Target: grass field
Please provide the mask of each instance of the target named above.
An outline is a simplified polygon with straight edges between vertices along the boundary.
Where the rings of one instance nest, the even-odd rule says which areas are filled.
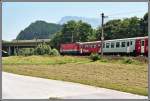
[[[87,57],[81,57],[75,56],[77,57],[69,56],[60,56],[56,57],[44,56],[30,56],[26,57],[20,56],[12,56],[10,57],[3,57],[2,59],[3,67],[3,71],[19,74],[24,75],[34,76],[44,78],[60,80],[75,82],[90,85],[107,88],[138,94],[143,95],[148,95],[148,72],[147,63],[144,59],[140,58],[139,59],[135,58],[132,58],[132,62],[127,62],[128,58],[127,57],[119,58],[105,57],[102,59],[95,62],[93,62]]]

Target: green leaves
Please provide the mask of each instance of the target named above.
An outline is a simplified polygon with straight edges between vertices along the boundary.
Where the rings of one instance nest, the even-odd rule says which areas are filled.
[[[35,49],[35,54],[38,55],[50,54],[51,50],[51,47],[48,45],[44,43],[43,44],[39,44]]]

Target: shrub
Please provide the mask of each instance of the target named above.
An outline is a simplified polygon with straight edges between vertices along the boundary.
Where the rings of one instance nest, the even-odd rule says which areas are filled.
[[[36,55],[39,55],[50,54],[51,50],[51,47],[48,45],[44,43],[43,44],[39,44],[35,49],[35,51],[34,51]]]
[[[22,55],[27,56],[34,55],[34,48],[23,48],[18,50],[18,55]]]
[[[96,53],[92,53],[90,56],[90,58],[92,61],[96,61],[101,59],[100,55]]]
[[[108,59],[101,59],[101,62],[108,62]]]
[[[18,54],[19,55],[29,56],[30,55],[51,55],[56,56],[60,55],[59,51],[56,49],[50,49],[52,48],[48,45],[44,43],[43,44],[39,44],[35,49],[33,48],[25,48],[19,49]],[[16,54],[17,56],[17,53]]]
[[[123,63],[128,64],[130,64],[134,62],[135,61],[131,58],[124,58],[123,61]]]
[[[57,56],[61,55],[60,54],[58,50],[56,49],[52,49],[50,55]]]

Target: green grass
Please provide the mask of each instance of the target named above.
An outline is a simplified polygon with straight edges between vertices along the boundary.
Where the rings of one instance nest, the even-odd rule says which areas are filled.
[[[74,63],[80,63],[89,62],[90,60],[86,58],[76,57],[76,58],[69,56],[25,56],[27,57],[23,56],[13,56],[9,57],[6,57],[2,58],[2,63],[6,65],[14,64],[15,65],[52,65],[59,64]]]
[[[139,65],[140,64],[137,64],[142,62],[135,59],[134,60],[135,62],[128,63],[124,63],[124,58],[118,59],[113,59],[109,57],[106,57],[101,60],[94,62],[92,62],[89,58],[85,57],[81,57],[63,56],[58,57],[40,56],[31,56],[27,57],[6,57],[2,59],[3,61],[3,71],[19,74],[24,75],[26,75],[38,77],[50,79],[61,80],[80,83],[94,86],[108,88],[132,93],[137,94],[144,95],[148,95],[148,88],[147,63],[143,62]]]

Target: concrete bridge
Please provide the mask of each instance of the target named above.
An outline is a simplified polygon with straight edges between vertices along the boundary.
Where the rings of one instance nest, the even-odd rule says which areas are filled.
[[[7,41],[3,41],[2,44],[2,50],[6,51],[6,53],[7,51],[9,55],[14,55],[15,51],[21,48],[35,48],[38,44],[42,43],[46,42],[45,43],[49,44],[50,43],[50,39],[36,39],[34,40],[19,40]]]

